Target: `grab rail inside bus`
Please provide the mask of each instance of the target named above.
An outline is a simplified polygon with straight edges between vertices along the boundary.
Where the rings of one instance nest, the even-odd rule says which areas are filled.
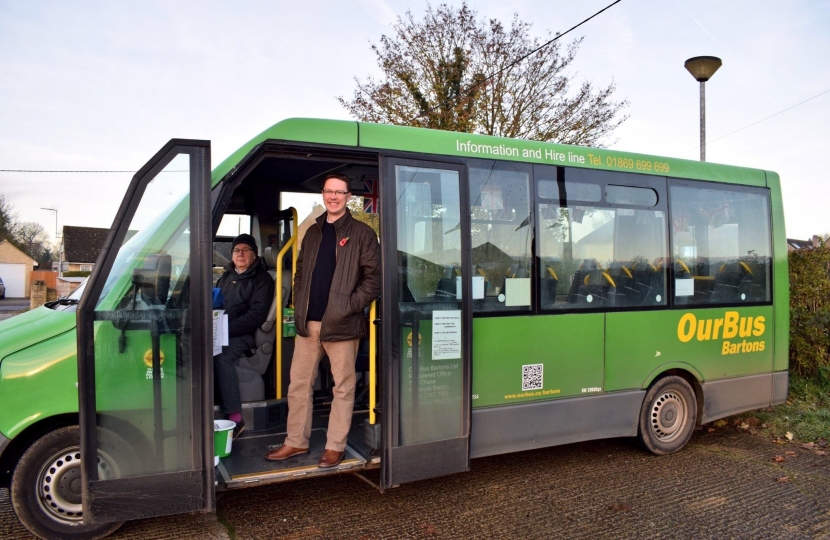
[[[377,398],[376,393],[376,380],[377,376],[376,355],[376,338],[377,328],[375,324],[377,308],[377,301],[373,301],[370,306],[369,319],[369,424],[373,426],[376,422],[376,415],[375,411]]]
[[[298,254],[298,248],[297,243],[299,231],[298,216],[296,209],[292,207],[292,221],[294,229],[292,236],[281,249],[276,258],[275,269],[276,278],[275,297],[276,297],[275,308],[277,312],[275,316],[276,327],[275,332],[276,349],[275,366],[275,371],[276,399],[282,399],[282,348],[283,326],[283,300],[282,296],[283,260],[284,256],[288,249],[292,249],[292,271],[291,276],[293,288],[293,279],[296,273],[296,269]]]

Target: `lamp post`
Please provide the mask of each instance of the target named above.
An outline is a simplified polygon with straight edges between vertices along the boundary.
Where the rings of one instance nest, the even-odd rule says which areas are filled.
[[[41,207],[42,210],[50,211],[55,213],[55,218],[56,222],[55,227],[55,239],[57,246],[59,258],[58,265],[58,275],[62,277],[61,261],[62,257],[61,250],[61,246],[59,242],[58,227],[58,210],[55,208],[49,208]]]
[[[713,56],[699,56],[686,60],[684,66],[696,80],[700,82],[700,161],[706,161],[705,154],[705,82],[709,80],[722,65],[721,59]]]

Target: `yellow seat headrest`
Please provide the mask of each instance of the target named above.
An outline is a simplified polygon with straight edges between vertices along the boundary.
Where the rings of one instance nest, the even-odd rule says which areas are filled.
[[[545,267],[547,271],[552,278],[557,280],[557,282],[559,278],[551,266],[547,265]]]

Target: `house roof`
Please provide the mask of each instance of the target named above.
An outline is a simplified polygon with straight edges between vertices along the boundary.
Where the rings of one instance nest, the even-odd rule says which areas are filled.
[[[801,240],[788,238],[787,241],[788,246],[791,250],[804,249],[813,249],[814,245],[812,240]]]
[[[109,229],[87,227],[63,226],[63,236],[64,260],[73,263],[85,263],[94,264],[106,238]]]
[[[30,260],[33,266],[37,266],[37,261],[18,248],[13,244],[6,240],[0,240],[0,262],[15,262],[20,263],[20,260],[15,260],[13,259],[25,258]],[[15,253],[10,260],[6,260],[11,253]]]

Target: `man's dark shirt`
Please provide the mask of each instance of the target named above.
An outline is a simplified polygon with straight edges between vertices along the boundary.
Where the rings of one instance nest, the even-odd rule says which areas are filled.
[[[334,225],[324,220],[322,230],[322,236],[312,277],[309,300],[307,320],[314,321],[321,321],[326,310],[333,277],[336,265],[336,231]]]

